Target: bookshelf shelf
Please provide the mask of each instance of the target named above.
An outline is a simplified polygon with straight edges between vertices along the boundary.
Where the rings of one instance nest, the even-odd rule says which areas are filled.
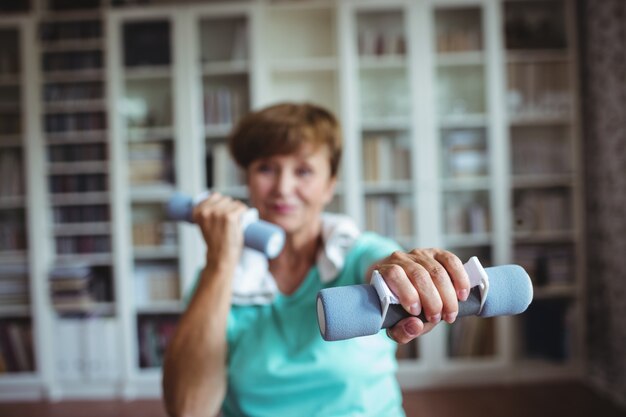
[[[376,117],[364,119],[361,123],[361,130],[364,132],[387,131],[394,130],[401,131],[408,130],[411,126],[411,122],[407,117],[399,116],[387,116],[383,117]]]
[[[102,99],[86,100],[82,100],[74,100],[70,102],[63,100],[46,102],[44,110],[47,113],[81,112],[92,112],[103,111],[106,106],[106,101]]]
[[[53,132],[47,133],[46,140],[48,144],[83,143],[92,143],[105,142],[106,140],[107,131],[102,129],[93,129],[86,131],[75,131]]]
[[[485,64],[485,53],[478,51],[468,51],[466,52],[449,52],[437,54],[436,61],[437,65],[441,67],[472,66],[479,66]]]
[[[363,185],[364,193],[368,195],[393,194],[409,194],[412,190],[412,185],[410,181],[406,180],[397,180],[395,181],[388,181],[366,182],[365,181]]]
[[[102,11],[98,9],[87,9],[77,10],[69,8],[65,10],[45,10],[41,18],[48,23],[63,23],[87,21],[99,20],[102,16]]]
[[[80,173],[84,174],[91,173],[108,173],[108,163],[104,161],[87,161],[85,162],[67,162],[63,163],[61,162],[49,163],[48,168],[50,174],[75,174]]]
[[[232,124],[207,124],[204,128],[204,134],[205,138],[213,140],[217,139],[222,140],[228,135],[232,128]]]
[[[107,222],[84,222],[82,223],[69,223],[55,224],[53,232],[55,236],[63,236],[86,235],[93,235],[97,234],[99,235],[111,233],[111,223]]]
[[[60,315],[70,314],[71,315],[80,314],[99,317],[106,316],[112,316],[115,312],[115,304],[110,302],[86,302],[84,303],[55,304],[54,309]]]
[[[376,69],[402,69],[406,68],[407,64],[407,60],[405,55],[401,55],[362,55],[358,57],[359,64],[359,68],[363,70]]]
[[[74,51],[88,51],[101,48],[103,40],[101,39],[91,39],[87,40],[83,39],[74,39],[72,40],[54,41],[49,41],[42,44],[41,52],[51,52]]]
[[[145,65],[147,66],[134,67],[131,69],[126,69],[124,74],[124,78],[129,81],[136,80],[167,80],[171,78],[172,74],[172,70],[170,66],[160,65],[155,65],[151,66]]]
[[[128,142],[137,142],[160,141],[171,141],[174,131],[172,126],[153,126],[149,127],[133,127],[128,129],[127,138]]]
[[[442,236],[446,247],[453,247],[458,248],[480,246],[485,246],[493,244],[493,235],[489,233],[481,233],[477,234],[468,234],[446,235]]]
[[[0,375],[0,387],[12,388],[19,385],[26,386],[30,386],[36,389],[40,384],[40,379],[39,375],[35,372],[7,372]]]
[[[564,230],[550,231],[541,230],[537,231],[516,231],[513,235],[514,241],[518,243],[561,243],[576,242],[576,232],[573,230]]]
[[[55,193],[50,195],[50,201],[53,206],[70,205],[104,204],[109,202],[110,197],[110,193],[105,191],[106,192],[94,192],[72,193]]]
[[[22,142],[21,135],[11,134],[0,134],[0,148],[16,147],[20,147],[22,146]]]
[[[21,105],[18,103],[13,103],[7,102],[9,103],[0,103],[0,113],[11,114],[16,114],[20,112]]]
[[[571,117],[569,113],[561,114],[549,114],[537,112],[531,113],[517,113],[509,119],[512,127],[527,126],[536,126],[569,125],[571,122]]]
[[[0,320],[8,318],[15,318],[13,317],[22,318],[26,318],[30,317],[31,313],[31,305],[4,305],[0,307]]]
[[[571,59],[569,51],[563,50],[532,50],[530,49],[525,51],[521,50],[509,51],[507,53],[506,59],[508,63],[529,63],[552,62],[558,62],[567,63]]]
[[[230,61],[214,62],[206,63],[202,64],[202,75],[207,76],[213,76],[234,75],[247,74],[250,70],[250,66],[249,61],[245,60],[238,60],[234,61]]]
[[[492,182],[490,178],[486,176],[475,176],[477,177],[461,178],[456,178],[442,179],[441,184],[442,190],[447,191],[473,191],[488,190],[491,186]]]
[[[517,189],[530,188],[543,188],[566,187],[574,187],[574,180],[571,174],[538,174],[536,175],[515,175],[512,179],[512,186]]]
[[[27,263],[27,252],[22,250],[0,250],[0,263],[4,264],[9,263]]]
[[[109,252],[103,252],[99,253],[95,253],[75,254],[60,254],[56,255],[57,261],[61,264],[79,264],[100,265],[105,266],[112,265],[112,254]]]
[[[24,196],[0,196],[0,209],[15,209],[24,208],[26,205],[26,200]]]
[[[12,74],[2,73],[4,74],[0,74],[0,86],[19,86],[21,82],[20,79],[20,75],[18,74]]]
[[[449,114],[439,116],[439,126],[442,128],[478,128],[486,126],[487,122],[487,116],[483,113],[477,113],[473,114]]]
[[[181,302],[175,301],[164,301],[162,302],[153,302],[148,305],[138,305],[137,310],[137,314],[181,314],[185,311],[185,306]]]
[[[333,56],[327,57],[295,58],[275,59],[271,61],[271,71],[276,74],[287,73],[307,73],[324,72],[337,71],[338,67],[338,63],[337,58]]]
[[[170,198],[175,191],[174,185],[169,183],[161,183],[163,184],[139,185],[132,185],[130,194],[133,202],[147,202],[145,203],[154,202],[165,202]]]
[[[46,71],[45,76],[45,81],[50,82],[54,81],[59,82],[93,81],[97,81],[102,80],[105,74],[102,69],[74,69],[72,70],[66,70]]]

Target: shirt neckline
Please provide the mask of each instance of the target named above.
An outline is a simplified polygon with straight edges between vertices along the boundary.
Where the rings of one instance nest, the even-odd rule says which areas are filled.
[[[308,294],[308,288],[312,285],[317,281],[319,281],[318,277],[319,273],[318,268],[315,263],[309,270],[304,278],[300,284],[292,294],[285,294],[281,292],[276,284],[277,291],[276,298],[276,302],[290,304],[298,301]]]

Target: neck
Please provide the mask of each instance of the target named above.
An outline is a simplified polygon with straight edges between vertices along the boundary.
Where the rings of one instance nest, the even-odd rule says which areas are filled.
[[[284,247],[281,253],[275,260],[289,260],[293,262],[301,262],[305,259],[312,259],[314,261],[321,239],[321,219],[319,221],[304,230],[286,234],[286,237]]]
[[[321,220],[305,230],[287,234],[284,247],[280,254],[275,258],[270,261],[270,270],[282,292],[290,295],[300,284],[312,266],[315,264],[318,250],[321,244]]]

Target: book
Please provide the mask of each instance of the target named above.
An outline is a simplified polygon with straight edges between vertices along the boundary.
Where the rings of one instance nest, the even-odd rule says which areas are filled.
[[[0,367],[6,372],[30,372],[34,370],[34,359],[32,347],[32,334],[29,321],[20,319],[5,319],[0,322]]]

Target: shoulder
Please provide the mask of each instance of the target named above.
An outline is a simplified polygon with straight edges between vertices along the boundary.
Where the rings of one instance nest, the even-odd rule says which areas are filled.
[[[353,257],[359,258],[364,256],[377,258],[378,259],[386,257],[396,250],[402,250],[402,247],[397,242],[392,239],[373,232],[363,232],[356,241],[349,255]]]
[[[365,275],[370,266],[380,260],[388,256],[395,251],[403,249],[398,243],[391,239],[372,232],[364,232],[358,238],[347,255],[343,269],[341,274],[344,279],[340,280],[341,284],[357,284],[365,281]],[[350,277],[349,282],[341,282],[348,278],[345,277]]]

